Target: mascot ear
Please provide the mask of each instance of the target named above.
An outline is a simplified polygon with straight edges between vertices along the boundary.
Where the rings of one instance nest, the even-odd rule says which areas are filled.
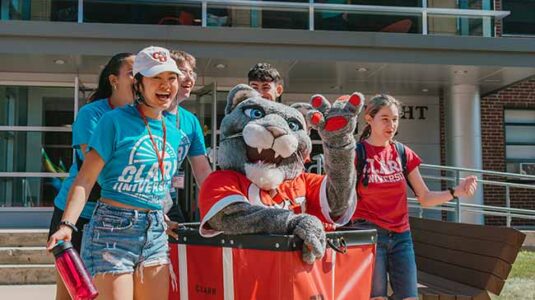
[[[304,102],[297,102],[290,105],[290,107],[297,109],[303,116],[303,117],[305,120],[307,127],[307,132],[310,133],[310,129],[312,128],[308,121],[307,116],[308,112],[314,110],[315,110],[311,104]]]
[[[258,92],[248,85],[244,84],[239,84],[230,90],[227,99],[227,104],[225,108],[225,115],[229,114],[238,104],[250,98],[257,97],[262,97]]]

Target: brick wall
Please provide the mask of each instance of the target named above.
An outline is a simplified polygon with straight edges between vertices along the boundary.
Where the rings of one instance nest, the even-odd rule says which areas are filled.
[[[497,37],[501,37],[502,35],[502,21],[500,20],[495,22],[495,36]],[[498,11],[502,10],[502,0],[495,0],[494,3],[494,8],[497,12]]]
[[[492,94],[482,97],[481,102],[481,118],[483,161],[483,169],[502,172],[506,172],[505,159],[504,109],[512,108],[535,109],[535,77],[530,79],[520,82]],[[534,190],[518,189],[511,189],[511,207],[531,209],[535,211],[535,201]],[[505,206],[505,187],[493,187],[486,185],[484,191],[484,198],[487,205]],[[505,217],[489,217],[486,217],[486,224],[501,225],[505,225]],[[535,225],[535,221],[513,219],[513,225]],[[496,179],[491,176],[485,176],[484,179],[491,180]]]

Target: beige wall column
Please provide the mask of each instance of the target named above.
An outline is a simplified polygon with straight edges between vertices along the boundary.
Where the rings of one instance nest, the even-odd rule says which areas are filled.
[[[479,88],[477,85],[465,84],[458,84],[450,87],[445,96],[446,102],[446,155],[447,165],[464,168],[477,169],[483,169],[482,161],[480,102]],[[484,220],[483,216],[479,214],[461,211],[461,221],[466,223],[483,224]],[[479,184],[478,190],[472,198],[461,198],[461,203],[484,204],[482,184]],[[461,178],[472,174],[461,172],[460,175]]]

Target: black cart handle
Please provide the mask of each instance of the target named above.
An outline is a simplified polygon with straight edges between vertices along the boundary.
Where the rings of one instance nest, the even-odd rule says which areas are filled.
[[[338,237],[340,238],[332,239],[327,239],[326,241],[328,246],[337,252],[343,254],[347,253],[347,245],[344,238],[342,237]]]

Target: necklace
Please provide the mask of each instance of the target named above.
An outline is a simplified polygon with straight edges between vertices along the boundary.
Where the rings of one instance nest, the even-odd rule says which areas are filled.
[[[136,107],[142,118],[149,134],[149,137],[151,141],[153,148],[155,151],[157,157],[159,169],[162,176],[162,181],[166,180],[165,179],[164,172],[164,166],[163,164],[165,155],[166,141],[166,128],[164,118],[162,115],[162,120],[163,140],[161,156],[160,154],[156,143],[151,132],[147,119],[145,115],[138,104]]]

